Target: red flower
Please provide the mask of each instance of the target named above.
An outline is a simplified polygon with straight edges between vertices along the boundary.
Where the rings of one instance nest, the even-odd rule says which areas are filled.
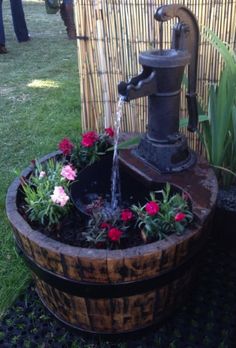
[[[94,144],[98,139],[99,138],[97,133],[93,131],[89,131],[91,132],[84,133],[82,136],[82,139],[81,144],[85,147],[92,147]]]
[[[123,232],[116,228],[111,228],[108,233],[108,237],[111,241],[115,242],[120,240],[120,238],[123,233]]]
[[[176,222],[179,222],[183,220],[186,216],[186,214],[185,214],[181,212],[176,214],[174,219],[175,219]]]
[[[158,213],[159,211],[159,206],[155,201],[151,201],[149,202],[145,205],[145,209],[147,213],[151,216],[152,216]]]
[[[106,222],[102,222],[100,226],[100,228],[104,229],[108,228],[107,229],[111,227],[111,225],[110,224]]]
[[[122,211],[121,214],[121,220],[124,221],[128,221],[132,219],[133,218],[133,214],[132,211],[128,210],[130,209],[126,209]]]
[[[114,135],[114,132],[112,128],[110,126],[109,128],[105,128],[105,130],[106,134],[110,136],[111,137],[115,136]]]
[[[72,150],[74,147],[73,143],[67,138],[63,138],[65,139],[61,140],[58,146],[61,151],[62,151],[63,155],[65,155],[66,156],[71,154]]]

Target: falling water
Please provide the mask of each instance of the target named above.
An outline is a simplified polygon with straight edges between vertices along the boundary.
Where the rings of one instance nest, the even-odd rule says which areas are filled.
[[[124,102],[121,97],[120,97],[118,102],[115,121],[114,128],[114,146],[113,163],[112,167],[111,188],[111,207],[114,212],[118,207],[120,199],[120,186],[119,173],[118,152],[118,146],[120,129],[122,114],[122,107],[124,103]]]

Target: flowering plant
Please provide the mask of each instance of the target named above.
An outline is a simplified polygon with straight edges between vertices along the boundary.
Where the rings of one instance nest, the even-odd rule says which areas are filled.
[[[171,186],[167,183],[164,189],[150,193],[150,199],[148,199],[145,205],[133,205],[129,208],[116,211],[114,214],[106,215],[102,209],[102,204],[96,204],[95,210],[93,209],[86,232],[84,232],[84,237],[90,246],[114,248],[120,247],[121,242],[125,243],[128,238],[136,239],[137,243],[144,242],[151,242],[163,239],[174,232],[178,235],[183,234],[185,227],[193,221],[193,215],[189,206],[189,200],[185,193],[182,195],[178,193],[171,193]]]
[[[53,225],[59,224],[61,218],[67,214],[70,208],[70,199],[68,190],[69,182],[76,179],[76,171],[70,164],[64,165],[61,163],[51,159],[46,164],[42,165],[36,161],[33,176],[32,174],[28,180],[21,178],[23,190],[25,195],[26,211],[31,221],[36,221],[49,228]]]
[[[152,192],[150,194],[150,200],[143,206],[138,205],[138,206],[133,205],[132,209],[136,214],[137,218],[136,222],[141,232],[143,240],[160,240],[173,233],[182,234],[185,228],[193,219],[193,215],[190,210],[186,194],[180,195],[179,193],[171,194],[171,189],[170,184],[167,183],[164,190]]]
[[[24,196],[23,209],[30,221],[38,223],[53,237],[68,241],[66,233],[72,236],[68,243],[85,247],[106,248],[112,249],[123,248],[163,239],[172,233],[181,234],[185,228],[194,219],[190,209],[188,197],[171,191],[171,187],[168,183],[164,189],[150,193],[150,197],[144,205],[140,204],[118,208],[114,211],[106,207],[106,203],[102,197],[93,200],[86,208],[87,219],[77,212],[70,199],[70,183],[76,179],[78,170],[94,162],[110,147],[111,139],[114,134],[113,129],[107,128],[101,135],[94,132],[88,132],[83,134],[76,146],[69,138],[65,138],[58,144],[63,156],[51,159],[42,164],[35,162],[33,171],[29,178],[21,178]]]
[[[83,234],[85,239],[90,246],[94,246],[98,248],[105,248],[103,247],[112,248],[116,248],[120,247],[121,240],[124,244],[129,236],[128,230],[131,226],[130,222],[133,218],[133,214],[130,209],[125,209],[120,211],[118,210],[107,218],[104,217],[102,210],[98,210],[92,213],[87,226],[86,230]]]
[[[70,139],[64,138],[59,144],[59,148],[62,152],[65,157],[70,156],[70,162],[79,170],[85,167],[85,166],[93,164],[97,160],[98,160],[101,155],[105,154],[107,149],[111,146],[111,142],[114,135],[114,132],[112,128],[105,128],[104,132],[99,134],[94,131],[90,131],[82,134],[81,138],[77,142],[73,143]]]
[[[71,181],[75,180],[77,171],[86,166],[91,164],[99,158],[111,145],[111,139],[114,135],[113,128],[106,128],[103,133],[99,134],[93,131],[84,133],[79,141],[75,145],[68,137],[61,140],[58,146],[63,155],[62,161],[50,160],[44,165],[32,160],[34,167],[33,176],[32,174],[29,179],[21,178],[23,190],[25,195],[25,204],[26,212],[30,220],[38,222],[50,230],[59,225],[63,217],[67,215],[71,209],[71,205],[69,193],[69,185]]]

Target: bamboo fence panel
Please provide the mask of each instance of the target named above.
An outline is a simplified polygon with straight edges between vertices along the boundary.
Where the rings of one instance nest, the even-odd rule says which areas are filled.
[[[154,20],[154,14],[157,7],[161,6],[163,2],[159,0],[75,0],[75,17],[78,39],[78,53],[81,96],[81,117],[83,130],[101,129],[113,125],[118,98],[117,86],[120,81],[126,81],[139,73],[142,69],[138,61],[139,52],[153,48],[157,48],[160,39],[159,26],[158,22]],[[221,39],[236,47],[236,0],[178,0],[176,1],[165,1],[165,4],[178,3],[187,6],[196,16],[200,27],[204,25],[212,29]],[[201,38],[198,67],[197,86],[199,98],[203,104],[207,105],[208,92],[209,84],[218,80],[222,66],[222,62],[216,50],[205,40]],[[144,132],[147,120],[147,98],[140,98],[124,105],[124,115],[122,119],[122,130],[130,132]],[[172,21],[163,24],[163,48],[169,47],[171,40],[171,28],[176,22]],[[181,116],[186,118],[186,108],[185,93],[184,88],[181,98]],[[199,148],[195,135],[188,135],[192,147]]]

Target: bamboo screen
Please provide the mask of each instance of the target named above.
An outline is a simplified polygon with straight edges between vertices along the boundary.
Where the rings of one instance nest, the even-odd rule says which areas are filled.
[[[75,0],[75,12],[78,38],[78,50],[82,113],[82,130],[100,129],[112,125],[115,113],[118,98],[117,85],[122,80],[126,81],[133,76],[137,75],[142,69],[138,61],[139,52],[158,47],[159,37],[159,25],[153,16],[157,7],[164,3],[160,0]],[[236,40],[235,34],[236,22],[236,0],[184,0],[180,1],[165,1],[164,4],[179,3],[188,7],[196,15],[200,29],[203,24],[210,28],[222,39],[231,44],[235,44]],[[222,64],[216,51],[210,44],[201,38],[199,53],[198,76],[198,94],[200,99],[207,102],[207,94],[209,83],[218,79]],[[123,131],[144,132],[146,123],[147,98],[140,98],[126,104],[122,124]],[[171,39],[171,27],[174,23],[166,22],[164,26],[164,48],[169,46]],[[182,94],[181,113],[182,117],[186,116],[185,98]]]

